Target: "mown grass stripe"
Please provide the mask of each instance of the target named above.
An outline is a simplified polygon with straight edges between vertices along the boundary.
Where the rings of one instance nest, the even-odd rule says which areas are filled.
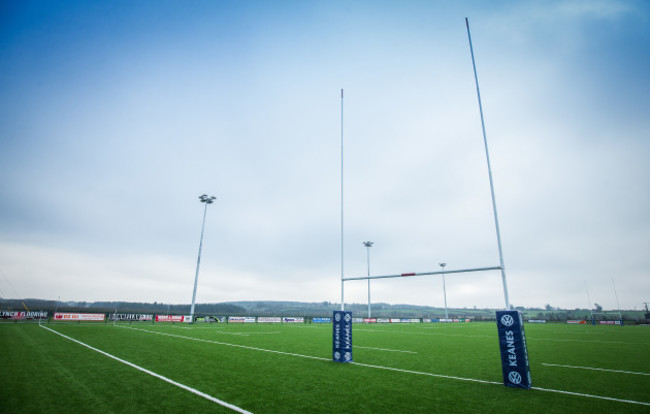
[[[76,343],[101,354],[140,371],[154,377],[162,380],[168,383],[190,392],[196,395],[225,407],[242,414],[252,414],[252,413],[239,407],[202,392],[196,389],[177,382],[154,372],[127,361],[75,339],[43,325],[38,325],[43,328],[56,334],[66,339]]]
[[[330,361],[330,359],[326,358],[305,355],[286,352],[283,351],[271,350],[243,345],[234,344],[217,341],[198,338],[189,337],[182,335],[168,333],[148,330],[147,329],[128,327],[121,327],[127,329],[131,329],[144,332],[166,336],[174,337],[184,339],[200,342],[210,343],[227,346],[253,350],[299,357],[319,360]]]
[[[128,327],[122,327],[125,328],[156,334],[201,342],[212,343],[220,345],[285,355],[317,360],[332,361],[331,359],[281,351],[271,350],[243,345],[226,343],[218,341],[196,338],[138,328]],[[356,362],[353,362],[349,365],[377,369],[440,378],[479,383],[506,386],[501,382],[461,377],[416,371]],[[598,395],[537,387],[531,387],[531,390],[569,395],[593,399],[604,400],[623,403],[646,406],[650,406],[649,402],[638,401]]]

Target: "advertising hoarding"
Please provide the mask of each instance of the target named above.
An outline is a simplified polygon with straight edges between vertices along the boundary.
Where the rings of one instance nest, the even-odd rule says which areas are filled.
[[[0,319],[22,320],[45,319],[48,317],[48,312],[44,311],[22,311],[4,310],[0,310]]]
[[[278,317],[258,317],[257,319],[259,323],[280,323],[282,322],[282,318]]]
[[[304,323],[304,317],[283,317],[282,320],[283,323]]]
[[[153,314],[128,314],[120,313],[116,314],[114,313],[109,315],[109,320],[114,321],[153,321]]]
[[[326,317],[328,318],[314,317],[316,318],[312,318],[312,322],[315,323],[330,323],[332,322],[332,318]]]
[[[54,314],[54,320],[57,321],[105,321],[105,313],[76,313],[58,312]]]
[[[157,322],[164,322],[183,323],[187,323],[191,322],[191,316],[175,315],[156,315],[155,320]]]
[[[245,317],[235,316],[231,316],[227,319],[229,323],[255,323],[257,318],[253,317]]]

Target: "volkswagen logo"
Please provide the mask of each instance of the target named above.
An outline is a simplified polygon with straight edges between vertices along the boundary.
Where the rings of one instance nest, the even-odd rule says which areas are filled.
[[[510,315],[503,315],[501,318],[501,323],[505,326],[509,327],[513,325],[515,321],[514,322],[514,318]]]
[[[350,314],[346,314],[345,316],[345,320],[346,322],[350,322],[351,318]]]
[[[339,352],[335,352],[333,356],[335,357],[333,358],[337,361],[340,360],[341,354]]]
[[[340,313],[336,313],[335,315],[335,319],[338,323],[341,319],[341,315]]]
[[[515,371],[511,371],[508,376],[508,380],[509,379],[511,383],[516,384],[520,384],[522,380],[522,379],[521,375],[517,372]]]
[[[352,358],[351,353],[349,352],[345,352],[344,356],[344,360],[346,361],[350,361]]]

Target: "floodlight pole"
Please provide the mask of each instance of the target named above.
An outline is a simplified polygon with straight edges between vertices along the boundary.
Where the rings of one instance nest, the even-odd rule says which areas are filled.
[[[474,54],[468,20],[466,17],[466,24],[469,43],[472,61],[479,107],[485,150],[487,162],[488,172],[493,210],[498,248],[500,266],[501,270],[503,288],[504,292],[505,306],[507,310],[510,310],[510,306],[508,290],[501,241],[499,224],[496,204],[494,187],[491,169],[484,119],[477,73]]]
[[[194,323],[194,317],[196,294],[200,263],[202,247],[202,241],[203,239],[205,222],[208,204],[213,203],[216,197],[204,194],[199,197],[200,202],[205,203],[204,210],[199,249],[196,270],[194,284],[192,300],[190,315],[190,323]]]
[[[368,273],[367,271],[368,277],[368,318],[371,318],[371,304],[370,283],[370,263],[369,254],[370,248],[374,243],[370,241],[366,241],[362,243],[367,249],[367,267]]]
[[[621,323],[621,327],[622,326],[623,320],[620,306],[616,289],[616,284],[615,286],[614,278],[612,278],[612,282],[613,284],[616,301],[619,314],[619,319]]]
[[[590,312],[592,325],[594,323],[593,310],[591,306],[591,301],[588,288],[587,282],[585,279],[585,284],[586,292],[588,300],[588,308]]]
[[[448,321],[448,309],[447,305],[446,286],[444,270],[446,263],[439,263],[442,269],[443,289],[444,300],[445,310],[445,317],[447,323]]]

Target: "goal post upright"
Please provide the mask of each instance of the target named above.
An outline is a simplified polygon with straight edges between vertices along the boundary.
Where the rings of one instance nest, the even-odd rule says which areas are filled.
[[[340,244],[341,252],[340,250],[341,295],[341,311],[344,311],[344,237],[344,161],[343,118],[343,108],[344,90],[341,88],[340,103],[341,116],[340,121],[340,187]]]
[[[479,108],[483,138],[487,163],[489,181],[495,226],[501,272],[505,303],[505,308],[509,311],[510,305],[506,275],[502,249],[499,223],[496,204],[494,185],[492,176],[491,167],[485,127],[483,111],[475,60],[470,31],[468,18],[465,18],[470,51],[472,62]]]
[[[498,335],[504,385],[517,388],[530,389],[532,385],[525,332],[522,312],[511,310],[501,242],[500,232],[491,167],[481,99],[476,66],[470,31],[468,18],[465,18],[470,51],[476,87],[481,124],[487,164],[495,226],[505,303],[505,310],[496,312]]]

